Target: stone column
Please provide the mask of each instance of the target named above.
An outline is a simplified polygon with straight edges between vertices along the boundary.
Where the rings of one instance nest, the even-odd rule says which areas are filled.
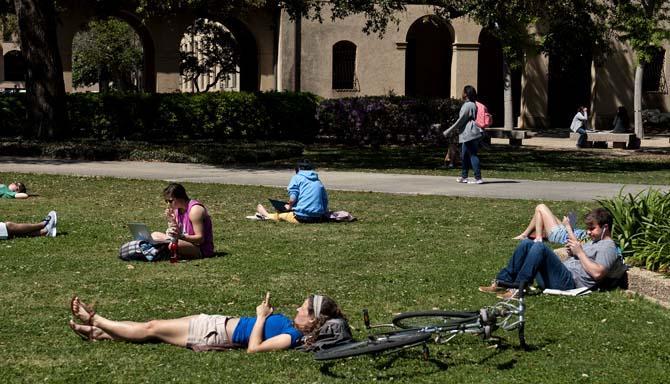
[[[450,93],[453,98],[460,98],[462,94],[464,86],[471,85],[477,88],[478,57],[479,43],[453,43],[453,50],[451,72],[451,88]]]
[[[536,55],[532,56],[527,56],[522,79],[520,126],[523,129],[531,129],[546,128],[548,124],[547,113],[548,115],[548,61],[543,55]]]

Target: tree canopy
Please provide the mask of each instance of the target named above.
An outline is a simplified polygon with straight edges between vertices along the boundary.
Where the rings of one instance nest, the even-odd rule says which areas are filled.
[[[117,19],[112,18],[104,20],[94,20],[89,23],[86,30],[79,32],[73,40],[73,86],[90,86],[98,83],[102,92],[112,89],[125,91],[135,89],[138,83],[136,75],[142,71],[142,49],[138,36],[128,24]]]

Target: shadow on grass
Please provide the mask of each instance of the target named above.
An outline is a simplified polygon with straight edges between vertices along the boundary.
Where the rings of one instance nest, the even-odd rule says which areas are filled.
[[[419,376],[428,376],[440,372],[446,371],[451,367],[467,365],[479,366],[497,357],[502,353],[511,350],[531,353],[541,350],[548,344],[554,341],[545,341],[539,345],[530,345],[525,348],[508,343],[504,338],[499,338],[499,344],[482,358],[478,359],[468,359],[450,363],[446,362],[450,357],[450,352],[438,351],[432,356],[427,359],[423,359],[423,352],[417,348],[412,348],[386,354],[364,355],[344,360],[352,363],[353,368],[356,360],[360,361],[364,359],[372,360],[370,367],[374,367],[376,374],[374,381],[391,381],[399,379],[410,379]],[[338,379],[353,380],[360,372],[347,371],[345,365],[331,362],[321,364],[320,371],[324,376]],[[494,364],[496,370],[509,370],[515,368],[519,358],[512,356],[506,361]],[[401,365],[410,365],[415,368],[418,361],[427,363],[421,365],[422,370],[413,369]],[[339,372],[340,368],[345,371]]]
[[[613,156],[610,150],[601,150],[541,149],[526,147],[513,147],[505,145],[492,145],[489,149],[480,151],[479,155],[484,169],[488,171],[513,172],[584,172],[603,173],[646,172],[666,170],[670,169],[670,157],[657,161],[646,160],[643,154],[632,154],[627,152],[625,156]],[[442,165],[445,152],[444,148],[432,146],[416,146],[406,147],[386,146],[378,148],[315,145],[307,148],[304,155],[321,168],[386,170],[391,169],[424,170],[436,170]],[[274,161],[270,166],[291,167],[297,159]],[[665,151],[659,156],[669,155]]]

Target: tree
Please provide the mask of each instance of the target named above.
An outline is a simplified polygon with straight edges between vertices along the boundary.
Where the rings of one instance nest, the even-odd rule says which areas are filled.
[[[65,103],[65,92],[62,66],[58,50],[56,31],[56,10],[53,0],[16,0],[11,4],[5,1],[0,6],[6,10],[12,6],[17,16],[20,39],[21,51],[26,63],[26,79],[28,122],[39,138],[55,138],[64,137],[67,132],[67,127]]]
[[[226,29],[222,24],[200,18],[187,28],[187,35],[191,42],[192,50],[180,51],[180,71],[187,81],[192,82],[194,92],[200,92],[199,81],[200,77],[206,74],[212,74],[204,89],[205,93],[222,80],[228,78],[231,73],[236,73],[240,55],[237,43],[231,32]]]
[[[137,90],[137,75],[142,71],[142,50],[139,38],[132,28],[126,23],[118,19],[110,18],[111,19],[91,21],[88,25],[87,29],[78,33],[73,40],[73,86],[89,86],[99,83],[101,93],[113,89],[122,91]]]
[[[617,33],[619,39],[628,43],[634,49],[637,59],[634,84],[634,115],[635,133],[638,140],[642,139],[644,135],[644,130],[642,122],[642,87],[644,72],[644,65],[649,63],[662,46],[664,41],[670,40],[670,3],[666,0],[634,0],[630,1],[614,0],[609,2],[610,16],[610,22],[612,27]]]

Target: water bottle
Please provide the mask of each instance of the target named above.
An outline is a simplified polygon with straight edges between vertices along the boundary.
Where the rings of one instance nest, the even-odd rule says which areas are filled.
[[[171,254],[170,257],[170,263],[176,263],[179,261],[177,252],[178,244],[178,239],[174,238],[170,238],[170,242],[168,247]]]

